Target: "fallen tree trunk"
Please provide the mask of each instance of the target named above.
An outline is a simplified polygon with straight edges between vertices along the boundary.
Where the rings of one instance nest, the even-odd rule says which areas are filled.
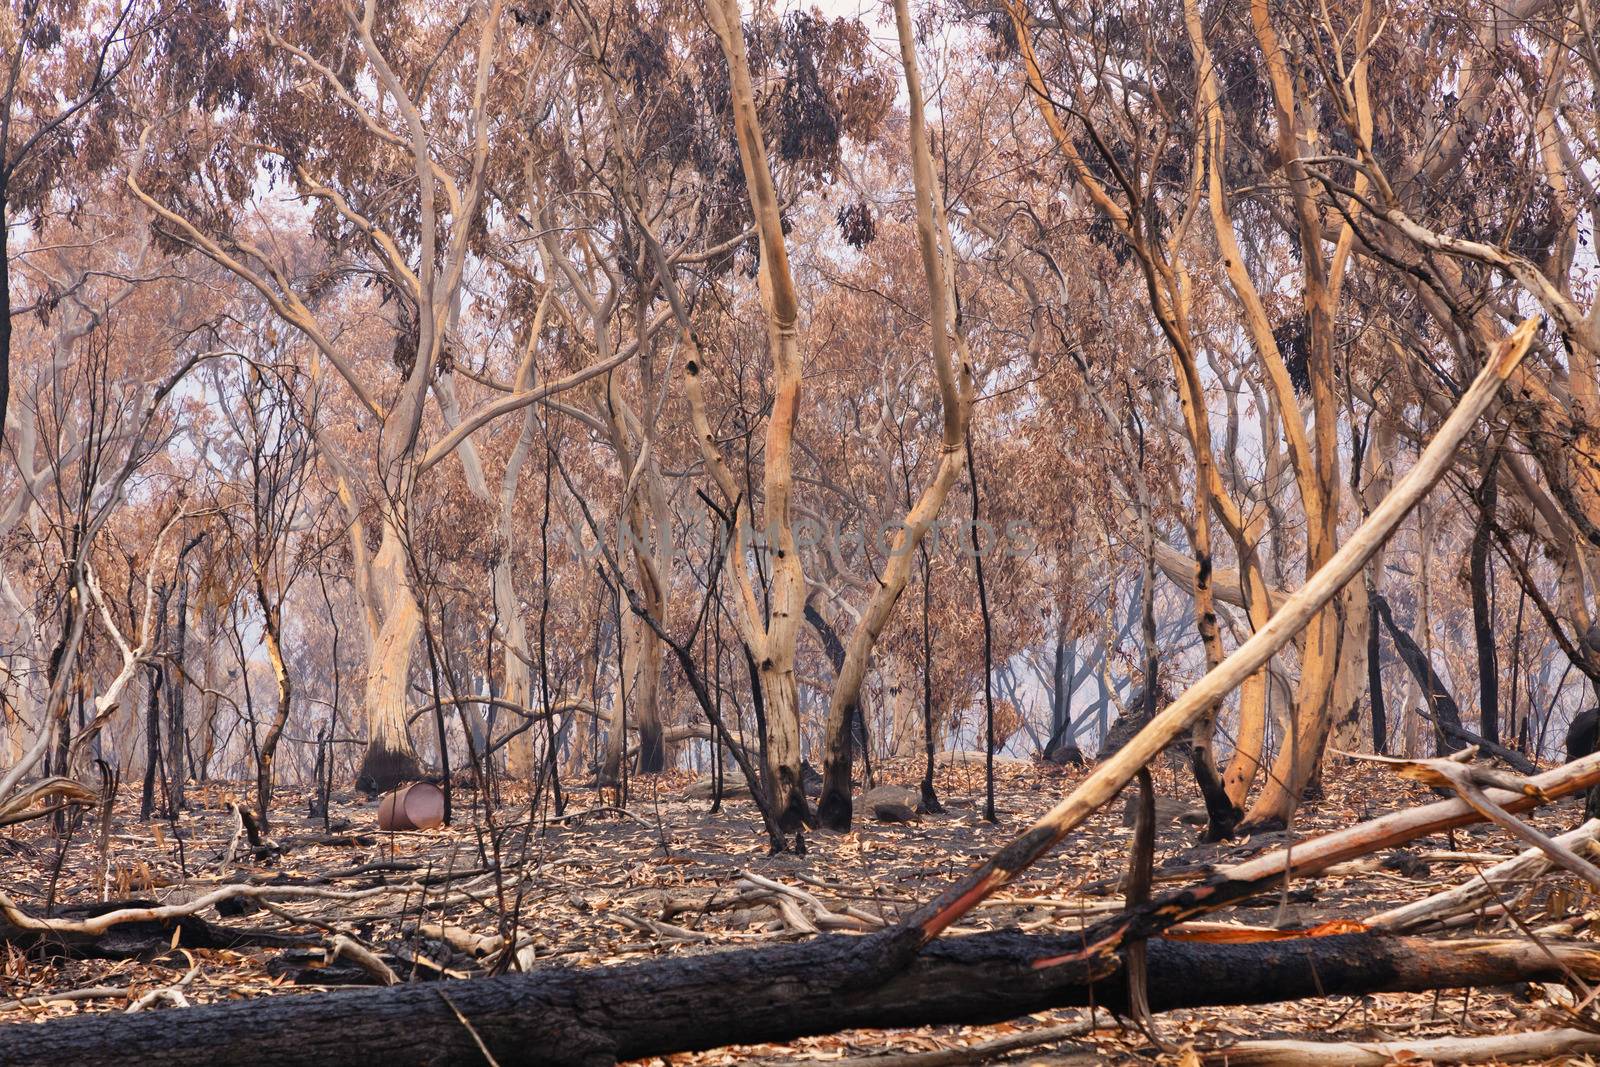
[[[1107,918],[1086,929],[1080,955],[1086,957],[1114,952],[1128,941],[1155,935],[1173,925],[1278,888],[1291,878],[1314,875],[1336,864],[1403,844],[1415,838],[1485,820],[1483,816],[1464,800],[1457,798],[1399,811],[1332,833],[1295,844],[1221,869],[1198,884],[1158,897],[1139,907]],[[1489,798],[1509,812],[1525,811],[1542,803],[1600,784],[1600,752],[1527,779],[1540,795],[1495,789],[1486,790]]]
[[[123,1067],[132,1060],[176,1067],[250,1063],[289,1067],[356,1067],[484,1063],[486,1050],[499,1064],[598,1067],[624,1059],[745,1043],[776,1041],[852,1028],[995,1022],[1051,1008],[1092,1004],[1121,1010],[1126,988],[1117,958],[1070,966],[1037,966],[1079,946],[1079,935],[1037,937],[1008,931],[935,941],[907,967],[880,985],[849,985],[852,973],[859,979],[862,938],[834,935],[776,947],[667,958],[634,965],[587,969],[546,968],[526,975],[217,1003],[170,1015],[88,1015],[43,1024],[0,1027],[0,1062],[12,1067]],[[1215,945],[1154,940],[1148,944],[1147,996],[1152,1010],[1282,1001],[1297,998],[1562,980],[1570,974],[1600,980],[1600,946],[1576,942],[1459,941],[1353,934],[1243,945]]]
[[[194,914],[172,915],[161,918],[138,918],[95,929],[98,919],[108,914],[155,915],[161,908],[153,901],[121,901],[61,908],[52,920],[33,920],[30,925],[20,925],[11,919],[24,916],[4,895],[0,892],[0,942],[39,958],[59,957],[117,959],[151,958],[164,955],[176,948],[237,949],[248,947],[294,948],[319,943],[321,939],[278,931],[236,927],[208,922]]]

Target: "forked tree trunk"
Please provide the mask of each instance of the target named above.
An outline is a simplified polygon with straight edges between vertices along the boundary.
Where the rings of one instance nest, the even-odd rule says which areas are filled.
[[[932,358],[943,410],[940,460],[933,478],[904,517],[870,599],[850,635],[831,697],[827,722],[824,782],[818,809],[819,822],[833,830],[848,831],[852,817],[853,726],[860,714],[861,693],[872,651],[908,581],[915,554],[971,455],[967,437],[972,391],[971,368],[964,339],[954,313],[953,252],[942,210],[943,196],[937,188],[926,133],[923,96],[909,11],[904,0],[896,0],[894,7],[909,103],[909,130],[918,241],[931,308],[930,321]]]
[[[1315,152],[1315,130],[1308,128],[1304,109],[1298,105],[1287,52],[1277,32],[1267,0],[1251,0],[1251,19],[1272,91],[1278,148],[1293,201],[1299,238],[1306,359],[1314,421],[1309,442],[1303,433],[1295,437],[1295,466],[1306,517],[1306,573],[1308,578],[1331,559],[1338,547],[1337,529],[1341,488],[1333,350],[1334,318],[1343,271],[1352,247],[1351,227],[1347,220],[1330,262],[1324,251],[1324,215],[1316,200],[1317,190],[1300,159]],[[1315,777],[1338,709],[1340,661],[1344,651],[1344,621],[1336,604],[1329,604],[1308,629],[1295,701],[1293,737],[1285,740],[1266,785],[1246,819],[1251,829],[1268,829],[1288,824],[1309,782]],[[1282,416],[1298,413],[1298,398],[1274,373]],[[1249,314],[1258,349],[1275,349],[1264,317]],[[1358,197],[1366,188],[1366,175],[1355,178]],[[1365,52],[1353,75],[1365,78]],[[1364,657],[1364,634],[1357,654]],[[1220,130],[1221,115],[1212,120]]]
[[[770,569],[765,605],[757,596],[746,563],[754,511],[719,451],[706,414],[696,341],[684,322],[683,337],[692,357],[685,363],[685,382],[699,448],[730,505],[739,502],[734,545],[730,555],[739,592],[738,620],[744,645],[755,662],[765,712],[767,760],[772,805],[783,830],[793,830],[811,821],[810,808],[801,785],[801,750],[795,658],[806,593],[804,574],[791,519],[794,436],[800,408],[802,362],[798,340],[798,297],[788,261],[780,204],[767,157],[743,35],[741,7],[731,0],[707,0],[706,11],[727,60],[734,125],[760,249],[758,282],[765,314],[773,371],[762,484],[764,530]]]

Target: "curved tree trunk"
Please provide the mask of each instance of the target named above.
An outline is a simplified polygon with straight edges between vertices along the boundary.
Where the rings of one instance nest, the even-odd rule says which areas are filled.
[[[771,567],[765,605],[758,599],[745,561],[755,514],[716,446],[705,409],[701,369],[692,331],[682,331],[692,357],[684,364],[686,390],[700,450],[730,505],[739,500],[732,559],[739,592],[739,622],[744,645],[756,664],[765,717],[767,757],[772,806],[783,830],[795,830],[812,819],[801,783],[801,749],[795,655],[807,588],[791,518],[794,435],[800,409],[802,363],[798,337],[798,296],[790,270],[779,201],[768,160],[744,41],[741,7],[731,0],[707,0],[706,11],[727,60],[735,131],[760,249],[758,282],[765,314],[773,373],[762,482],[764,538]]]
[[[276,753],[290,713],[293,686],[282,652],[280,637],[280,620],[278,610],[269,602],[264,586],[257,578],[257,595],[264,613],[263,638],[275,678],[277,706],[267,732],[260,744],[257,771],[257,818],[262,834],[270,831],[270,805],[274,783],[274,762]]]
[[[1244,681],[1240,691],[1240,710],[1234,750],[1223,775],[1223,788],[1234,806],[1242,810],[1254,781],[1261,769],[1266,732],[1269,679],[1269,670],[1263,669]],[[1250,591],[1247,597],[1247,611],[1252,632],[1258,632],[1271,618],[1271,602],[1256,554],[1256,542],[1241,547],[1250,558],[1248,566],[1243,569]]]
[[[915,554],[970,457],[968,430],[972,392],[971,363],[955,312],[954,249],[950,243],[925,132],[926,121],[910,16],[905,0],[895,0],[895,14],[910,110],[909,128],[918,241],[930,301],[931,351],[943,410],[941,452],[936,474],[904,517],[872,595],[850,635],[831,697],[827,722],[824,784],[817,814],[821,823],[834,830],[848,831],[852,817],[853,727],[860,715],[861,691],[872,651],[906,585]]]

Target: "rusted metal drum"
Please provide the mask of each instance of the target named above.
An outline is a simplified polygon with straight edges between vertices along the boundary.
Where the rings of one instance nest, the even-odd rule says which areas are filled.
[[[386,795],[380,805],[378,816],[379,829],[388,831],[433,829],[442,824],[444,815],[444,793],[432,783],[418,781],[405,786]]]

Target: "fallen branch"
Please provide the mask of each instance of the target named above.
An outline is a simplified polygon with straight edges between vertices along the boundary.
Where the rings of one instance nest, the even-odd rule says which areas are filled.
[[[1476,873],[1466,882],[1420,900],[1375,914],[1365,921],[1369,928],[1402,932],[1477,910],[1492,903],[1501,891],[1519,883],[1530,882],[1550,868],[1551,862],[1544,849],[1534,847]],[[1573,851],[1588,850],[1600,832],[1600,820],[1591,819],[1579,827],[1554,839],[1562,846]]]
[[[1459,1064],[1506,1063],[1551,1060],[1600,1051],[1600,1034],[1577,1028],[1472,1037],[1453,1037],[1375,1042],[1318,1042],[1299,1040],[1248,1041],[1204,1054],[1203,1063],[1243,1067],[1382,1067],[1399,1062],[1411,1063],[1432,1062]]]
[[[532,973],[451,982],[447,1006],[432,983],[215,1003],[184,1011],[181,1026],[158,1016],[86,1015],[37,1025],[0,1027],[0,1061],[11,1067],[125,1067],[130,1053],[172,1067],[270,1063],[277,1067],[360,1067],[482,1062],[479,1039],[500,1064],[608,1067],[616,1061],[733,1044],[778,1041],[849,1028],[995,1022],[1053,1008],[1096,1004],[1118,1012],[1125,1009],[1123,971],[1115,958],[1067,967],[1037,967],[1039,960],[1071,950],[1079,939],[998,932],[936,941],[881,985],[841,994],[840,975],[854,966],[861,937],[825,935],[799,943],[590,969],[542,968]],[[1600,981],[1600,947],[1588,943],[1509,940],[1448,941],[1355,934],[1244,945],[1214,945],[1152,940],[1148,946],[1148,1000],[1153,1010],[1280,1001],[1307,997],[1564,980],[1569,972]]]
[[[369,974],[383,986],[391,986],[399,984],[400,980],[393,970],[373,951],[353,938],[342,934],[337,934],[329,941],[325,956],[330,963],[340,958],[347,959]]]
[[[171,952],[175,944],[187,948],[232,949],[251,947],[295,948],[315,943],[315,939],[289,933],[208,922],[195,915],[186,915],[163,921],[130,921],[118,924],[101,933],[87,934],[70,929],[80,921],[70,919],[52,920],[68,929],[22,929],[9,924],[0,916],[0,941],[36,956],[57,956],[110,959],[157,958]]]
[[[126,987],[96,986],[26,997],[0,1002],[0,1011],[27,1008],[43,1007],[52,1004],[63,1004],[88,1000],[121,998],[126,996],[129,991]]]
[[[250,899],[265,903],[284,900],[317,899],[348,902],[394,893],[416,893],[425,889],[420,883],[413,882],[361,890],[341,891],[309,886],[275,886],[225,885],[184,903],[163,905],[145,901],[123,901],[66,910],[66,915],[43,919],[27,913],[7,894],[0,890],[0,941],[26,950],[113,959],[156,956],[171,949],[176,926],[180,945],[195,948],[234,948],[249,946],[301,947],[318,942],[301,935],[235,927],[200,919],[199,912],[231,900]]]
[[[1469,766],[1464,761],[1472,751],[1468,749],[1446,758],[1401,761],[1400,775],[1430,784],[1447,785],[1484,817],[1506,829],[1515,836],[1542,850],[1553,862],[1595,886],[1600,888],[1600,869],[1533,827],[1512,816],[1483,792],[1482,786],[1493,785],[1542,797],[1537,786],[1490,769]],[[1389,762],[1388,757],[1366,757]]]
[[[769,900],[777,907],[788,925],[802,932],[815,933],[819,928],[826,929],[869,930],[882,926],[883,922],[864,913],[858,915],[838,914],[812,894],[742,869],[737,873],[745,885],[767,892]],[[797,912],[794,901],[811,907],[814,922],[802,914],[792,915],[791,911]]]
[[[682,943],[707,942],[715,940],[713,936],[704,932],[673,924],[636,915],[623,909],[613,909],[608,913],[614,919],[635,930],[658,938],[668,943]],[[809,932],[816,932],[813,926]]]
[[[1128,939],[1151,936],[1170,926],[1281,887],[1289,879],[1317,874],[1336,864],[1400,845],[1415,838],[1485,820],[1483,815],[1464,799],[1454,798],[1415,808],[1401,810],[1338,832],[1294,844],[1217,871],[1201,883],[1155,898],[1148,904],[1107,919],[1086,929],[1080,954],[1086,957],[1114,952]],[[1508,813],[1528,810],[1542,802],[1585,790],[1600,782],[1600,752],[1526,780],[1535,792],[1492,789],[1485,795]]]
[[[827,1060],[826,1067],[946,1067],[989,1062],[996,1057],[1013,1052],[1061,1042],[1090,1033],[1096,1028],[1090,1018],[1077,1022],[1022,1031],[969,1045],[919,1052],[880,1054]],[[762,1067],[800,1067],[818,1062],[813,1060],[792,1060],[788,1061],[767,1061]]]
[[[68,803],[64,802],[45,807],[22,811],[16,811],[0,816],[0,827],[7,827],[40,818],[48,817],[67,810],[74,806],[78,806],[76,802]]]
[[[414,893],[426,890],[422,884],[413,882],[355,890],[333,890],[310,886],[256,886],[241,884],[225,885],[181,904],[163,905],[149,904],[109,910],[83,919],[41,919],[28,914],[6,892],[0,891],[0,937],[9,940],[13,931],[61,935],[66,934],[93,935],[102,934],[118,925],[137,922],[167,922],[192,916],[219,903],[239,899],[282,901],[312,898],[348,902],[396,892]]]
[[[477,934],[460,927],[423,923],[416,928],[422,936],[445,943],[454,950],[475,959],[483,959],[501,950],[505,944],[505,936]]]
[[[71,804],[90,805],[98,802],[99,794],[88,789],[73,779],[60,776],[54,776],[42,780],[0,803],[0,826],[9,825],[43,815],[59,806]],[[39,801],[54,798],[58,805],[39,811],[27,811],[31,806]]]
[[[200,970],[200,965],[186,949],[184,955],[191,965],[189,970],[178,982],[148,990],[133,1001],[125,1010],[126,1014],[137,1014],[145,1011],[159,1003],[166,1003],[178,1008],[187,1008],[191,1006],[182,991],[193,980]]]

